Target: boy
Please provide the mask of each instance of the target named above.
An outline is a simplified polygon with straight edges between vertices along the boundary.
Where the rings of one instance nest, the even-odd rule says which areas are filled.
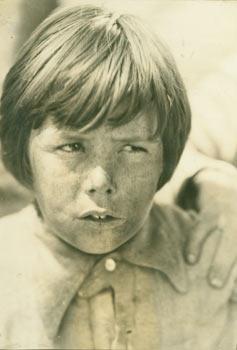
[[[31,190],[35,199],[34,205],[1,220],[1,292],[1,346],[5,348],[143,349],[198,349],[231,348],[235,343],[236,306],[229,304],[235,270],[223,290],[208,290],[206,275],[216,247],[215,237],[207,243],[202,259],[195,268],[186,268],[181,255],[184,242],[194,226],[196,218],[174,207],[158,207],[153,204],[153,196],[171,177],[180,157],[189,133],[191,114],[184,86],[169,50],[133,16],[113,14],[100,7],[82,6],[57,12],[44,21],[25,45],[5,81],[1,109],[1,137],[4,163],[16,178]],[[206,302],[211,292],[211,301]]]

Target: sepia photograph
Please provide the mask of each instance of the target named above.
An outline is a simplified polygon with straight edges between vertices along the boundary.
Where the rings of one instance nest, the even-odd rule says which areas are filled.
[[[0,350],[60,349],[91,350],[237,350],[237,1],[205,0],[0,0]]]

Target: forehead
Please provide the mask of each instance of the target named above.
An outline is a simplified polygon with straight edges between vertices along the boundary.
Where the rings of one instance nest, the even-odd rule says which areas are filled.
[[[149,110],[138,113],[132,120],[122,125],[115,127],[109,127],[108,125],[109,132],[110,130],[111,135],[118,136],[122,134],[126,135],[130,135],[134,137],[138,137],[148,139],[152,137],[156,132],[158,126],[157,123],[157,118],[155,113],[154,110]]]
[[[147,111],[138,113],[133,119],[128,122],[118,126],[111,125],[110,120],[113,120],[113,116],[111,114],[111,118],[107,118],[101,126],[90,128],[80,128],[64,126],[60,126],[56,124],[52,116],[48,116],[46,120],[39,130],[33,131],[32,136],[36,135],[40,135],[47,139],[51,139],[57,137],[65,137],[69,136],[74,137],[84,137],[86,138],[92,136],[105,134],[107,137],[109,136],[115,139],[126,139],[149,140],[155,137],[157,130],[158,126],[158,122],[157,117],[154,110],[149,110]]]

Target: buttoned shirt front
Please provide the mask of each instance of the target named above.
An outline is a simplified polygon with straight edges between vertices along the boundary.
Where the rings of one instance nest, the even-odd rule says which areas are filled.
[[[149,223],[139,234],[114,252],[99,256],[85,254],[70,246],[47,231],[31,206],[21,212],[2,219],[0,223],[1,256],[0,321],[0,348],[28,348],[83,349],[180,350],[214,350],[235,349],[237,334],[237,314],[236,305],[228,302],[236,275],[235,270],[225,287],[219,290],[211,289],[206,280],[206,275],[218,242],[215,236],[211,237],[205,247],[200,263],[193,267],[186,266],[182,257],[183,243],[192,230],[194,222],[189,215],[176,208],[154,206]]]

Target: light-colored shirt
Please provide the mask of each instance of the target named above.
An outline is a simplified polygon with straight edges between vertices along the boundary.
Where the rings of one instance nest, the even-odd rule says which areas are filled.
[[[69,349],[188,350],[227,350],[235,349],[237,342],[237,305],[229,302],[230,294],[237,274],[234,270],[224,289],[213,289],[208,286],[206,275],[218,242],[215,235],[211,236],[205,246],[200,263],[195,266],[188,266],[184,263],[182,251],[184,242],[192,230],[195,219],[177,208],[168,206],[163,207],[155,205],[151,212],[149,225],[132,239],[114,252],[100,256],[86,254],[79,251],[45,230],[33,207],[29,206],[18,213],[1,219],[0,228],[0,348],[9,349],[36,349],[40,348]]]

